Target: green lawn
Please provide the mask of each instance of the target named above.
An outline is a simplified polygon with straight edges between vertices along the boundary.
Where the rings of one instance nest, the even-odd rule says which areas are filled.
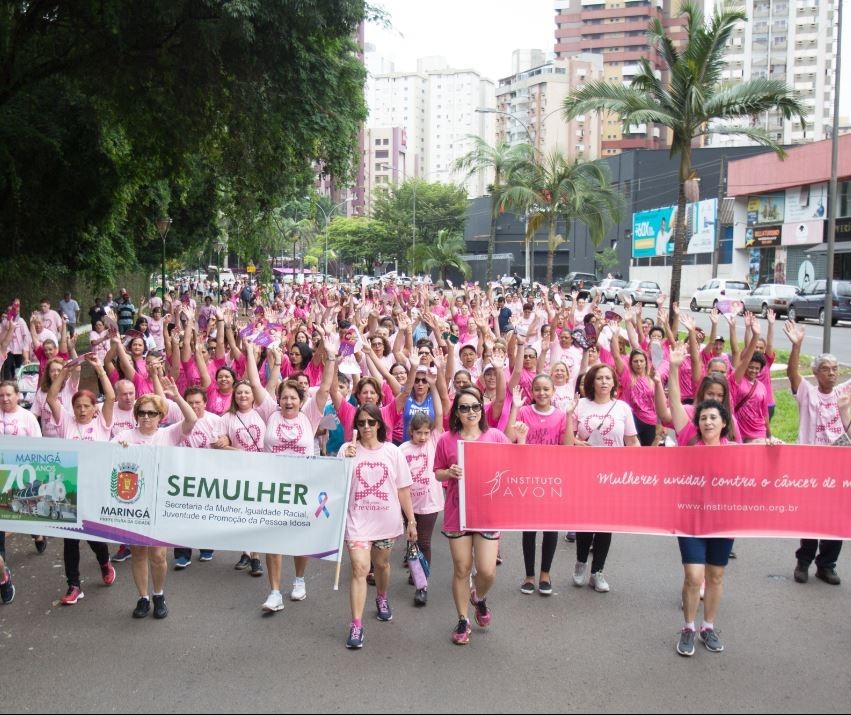
[[[796,400],[788,388],[779,389],[775,388],[774,392],[776,404],[774,417],[771,421],[771,434],[787,443],[796,443],[798,434],[798,409]]]

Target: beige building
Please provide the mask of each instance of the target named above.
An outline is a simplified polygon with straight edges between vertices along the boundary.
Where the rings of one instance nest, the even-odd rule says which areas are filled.
[[[540,152],[546,154],[558,149],[570,159],[592,160],[601,157],[601,121],[598,113],[579,116],[570,122],[563,121],[561,109],[568,95],[589,80],[602,78],[603,58],[589,53],[563,59],[546,61],[544,53],[539,50],[515,50],[512,59],[513,75],[499,80],[496,92],[496,143],[504,141],[510,144],[531,143]]]

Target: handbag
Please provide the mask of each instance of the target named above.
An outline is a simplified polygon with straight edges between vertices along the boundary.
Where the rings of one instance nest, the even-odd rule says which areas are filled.
[[[841,436],[831,443],[831,446],[851,446],[851,438],[849,438],[848,433],[849,428],[851,428],[851,423],[848,425],[843,425],[843,431]]]
[[[411,576],[417,589],[426,589],[428,585],[428,578],[430,574],[428,562],[427,561],[415,542],[408,542],[406,556],[408,562],[409,570]]]

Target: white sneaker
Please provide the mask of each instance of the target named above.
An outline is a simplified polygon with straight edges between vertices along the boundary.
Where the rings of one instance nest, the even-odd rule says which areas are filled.
[[[599,593],[605,593],[610,591],[610,587],[603,575],[603,571],[599,571],[591,574],[589,586]]]
[[[583,563],[577,561],[575,565],[573,579],[574,585],[578,587],[584,586],[586,582],[588,567],[587,563]]]
[[[299,580],[297,579],[293,581],[292,588],[290,595],[290,599],[293,601],[301,601],[306,599],[306,586],[304,580]]]
[[[262,610],[268,612],[276,612],[284,609],[284,605],[283,598],[280,592],[271,592],[262,606]]]

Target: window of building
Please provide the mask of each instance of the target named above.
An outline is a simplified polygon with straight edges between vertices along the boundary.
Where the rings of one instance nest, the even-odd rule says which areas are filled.
[[[389,157],[389,151],[387,150],[379,150],[375,151],[375,158],[378,159],[385,159]]]
[[[375,139],[375,144],[376,146],[380,146],[381,144],[381,140],[379,139]]]
[[[385,138],[382,142],[386,147],[389,143],[389,139]]]

